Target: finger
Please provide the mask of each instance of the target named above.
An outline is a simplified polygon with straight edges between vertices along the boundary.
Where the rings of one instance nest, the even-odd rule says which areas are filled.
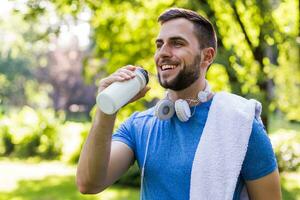
[[[119,75],[115,74],[114,74],[110,76],[105,79],[104,82],[106,85],[109,85],[113,83],[114,82],[120,81],[119,82],[126,80],[125,79],[125,78]]]
[[[135,74],[131,73],[133,72],[124,71],[120,71],[115,74],[113,75],[118,76],[119,76],[127,80],[131,79],[135,77]]]
[[[117,70],[116,72],[105,78],[100,81],[99,84],[98,92],[101,91],[110,85],[114,82],[120,82],[132,79],[133,78],[136,76],[134,72],[133,71],[138,67],[131,65],[127,65]]]
[[[126,74],[131,77],[132,77],[132,78],[136,76],[134,72],[130,70],[123,68],[121,69],[120,70],[119,68],[118,73],[122,73]]]
[[[104,89],[110,85],[115,82],[121,82],[125,80],[123,77],[119,76],[112,75],[108,77],[101,80],[99,84],[98,92],[102,91]]]
[[[119,69],[119,70],[109,76],[105,78],[100,81],[100,84],[108,86],[109,85],[113,83],[113,82],[120,81],[120,82],[126,80],[130,79],[134,77],[135,77],[135,75],[132,71],[125,69]]]
[[[135,71],[137,67],[133,65],[127,65],[122,68],[120,69],[127,69],[131,71]]]

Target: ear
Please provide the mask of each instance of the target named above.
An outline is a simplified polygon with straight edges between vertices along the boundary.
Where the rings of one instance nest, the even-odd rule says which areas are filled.
[[[201,67],[208,68],[209,65],[213,62],[215,55],[215,50],[211,47],[207,47],[209,48],[205,48],[201,51],[202,65]]]

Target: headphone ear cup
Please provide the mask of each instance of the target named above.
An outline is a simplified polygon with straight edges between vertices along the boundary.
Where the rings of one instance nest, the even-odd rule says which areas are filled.
[[[171,118],[173,116],[175,112],[174,103],[171,101],[167,99],[162,99],[164,100],[159,101],[156,106],[155,109],[155,113],[156,117],[157,117],[162,120],[166,120]]]
[[[186,100],[179,99],[175,101],[175,108],[176,114],[179,120],[183,122],[184,122],[188,121],[191,116],[191,113],[189,105]]]

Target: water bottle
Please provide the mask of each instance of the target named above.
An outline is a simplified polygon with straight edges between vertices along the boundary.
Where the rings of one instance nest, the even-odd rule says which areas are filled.
[[[142,68],[138,67],[134,72],[136,75],[135,77],[129,80],[124,81],[120,82],[115,82],[110,85],[98,94],[96,100],[97,105],[98,105],[102,112],[103,112],[110,115],[115,113],[131,99],[141,91],[147,84],[149,80],[148,73],[147,71]]]

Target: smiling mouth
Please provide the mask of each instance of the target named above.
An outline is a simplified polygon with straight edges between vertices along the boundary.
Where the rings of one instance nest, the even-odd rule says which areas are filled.
[[[161,67],[162,71],[171,70],[176,68],[178,66],[176,65],[162,65]]]

